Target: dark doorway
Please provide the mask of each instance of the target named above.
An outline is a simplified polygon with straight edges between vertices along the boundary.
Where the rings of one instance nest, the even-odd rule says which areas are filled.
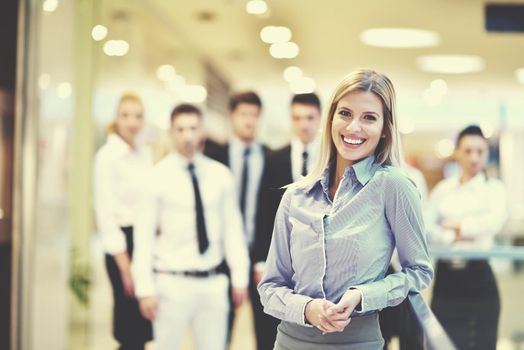
[[[12,224],[13,169],[14,139],[14,104],[16,80],[17,38],[18,10],[19,0],[2,0],[0,4],[0,48],[2,53],[0,57],[0,349],[8,349],[10,345],[11,292]]]

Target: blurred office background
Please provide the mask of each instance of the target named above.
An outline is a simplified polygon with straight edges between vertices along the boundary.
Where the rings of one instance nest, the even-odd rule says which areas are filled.
[[[285,144],[290,138],[289,104],[293,93],[316,91],[325,103],[338,80],[354,68],[369,67],[388,75],[397,88],[399,119],[407,161],[422,171],[430,189],[454,168],[451,161],[456,132],[468,124],[479,124],[490,141],[489,175],[502,178],[509,192],[510,219],[497,240],[502,247],[513,247],[524,242],[524,38],[524,19],[494,21],[489,29],[488,5],[512,4],[522,12],[524,1],[440,0],[419,1],[411,0],[392,1],[234,0],[2,0],[1,9],[0,123],[1,127],[0,178],[2,273],[1,287],[2,350],[10,339],[14,349],[111,349],[111,295],[92,209],[91,180],[93,154],[104,141],[106,126],[114,116],[118,99],[123,91],[136,91],[144,100],[148,127],[143,137],[152,145],[157,159],[168,151],[169,113],[175,104],[184,101],[199,104],[204,110],[208,136],[220,142],[228,137],[227,103],[230,92],[253,88],[264,100],[260,140],[275,149]],[[499,349],[517,349],[524,344],[524,272],[518,262],[524,255],[516,249],[494,255],[491,261],[501,290],[502,307],[499,337]],[[241,310],[233,336],[233,349],[254,349],[250,309],[246,306]]]

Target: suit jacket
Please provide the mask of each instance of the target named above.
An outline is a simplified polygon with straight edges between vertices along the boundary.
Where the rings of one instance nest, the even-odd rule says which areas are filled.
[[[207,156],[229,167],[229,144],[221,144],[209,139],[207,139],[204,144],[204,148],[203,153]]]
[[[253,255],[253,263],[262,262],[266,260],[272,237],[274,222],[276,213],[285,190],[280,187],[293,183],[291,156],[291,145],[288,146],[268,154],[265,170],[266,177],[265,179],[261,201],[261,221],[259,229],[255,238],[255,251]]]
[[[255,221],[255,226],[254,241],[250,251],[250,258],[252,263],[256,262],[255,256],[267,256],[267,252],[270,242],[264,242],[262,237],[258,237],[267,225],[264,221],[267,215],[264,209],[266,201],[265,197],[266,195],[269,178],[267,171],[270,160],[268,159],[270,152],[266,146],[262,145],[264,158],[264,167],[258,190],[257,199],[257,203]],[[205,142],[204,150],[204,154],[217,161],[229,167],[230,167],[229,150],[229,143],[223,144],[219,144],[213,141],[209,140]],[[261,249],[267,249],[264,255],[264,251],[258,251]],[[272,239],[270,235],[268,239]]]

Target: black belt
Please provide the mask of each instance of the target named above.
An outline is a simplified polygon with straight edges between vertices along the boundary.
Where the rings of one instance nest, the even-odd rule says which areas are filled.
[[[197,270],[180,271],[168,270],[162,270],[154,269],[154,273],[168,274],[188,277],[203,278],[214,276],[219,274],[224,273],[220,267],[220,266],[214,268],[210,270],[203,270],[205,271]]]

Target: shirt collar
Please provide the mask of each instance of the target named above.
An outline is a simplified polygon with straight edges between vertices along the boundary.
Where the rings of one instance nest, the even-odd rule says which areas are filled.
[[[191,161],[186,158],[176,151],[172,151],[172,156],[175,162],[175,164],[181,168],[186,169],[188,168],[189,163],[193,163],[196,169],[197,168],[198,168],[200,163],[201,163],[203,156],[201,153],[196,153]]]
[[[133,148],[122,139],[119,135],[115,133],[112,133],[108,135],[107,139],[107,143],[116,153],[124,155],[133,151]]]
[[[303,144],[299,137],[296,136],[291,139],[291,146],[294,151],[300,154],[301,154],[305,151],[307,151],[309,155],[314,154],[312,153],[316,152],[319,147],[319,142],[320,138],[316,137],[313,141],[306,145]]]
[[[248,144],[246,143],[236,136],[233,136],[230,142],[232,147],[236,150],[238,150],[242,152],[245,148],[249,147],[253,150],[257,144],[255,141],[252,142]]]
[[[357,179],[363,187],[371,179],[377,169],[377,164],[375,163],[375,159],[374,155],[372,155],[360,161],[352,166],[347,168],[346,171],[347,172],[349,168],[352,168],[355,174]]]
[[[230,141],[230,146],[229,155],[235,159],[240,159],[244,153],[245,150],[248,146],[250,149],[250,156],[258,156],[262,154],[263,150],[261,144],[256,141],[254,141],[249,144],[247,144],[240,139],[236,136],[233,136]]]
[[[476,175],[472,178],[466,182],[462,184],[460,182],[460,177],[457,177],[457,182],[459,187],[470,188],[476,188],[474,187],[482,186],[486,181],[486,177],[485,173],[481,171]]]
[[[343,177],[345,178],[348,176],[353,177],[363,186],[367,184],[377,170],[379,165],[375,163],[375,157],[376,156],[372,155],[346,168]],[[335,162],[331,161],[327,168],[323,172],[319,180],[314,183],[311,187],[306,190],[306,193],[310,193],[316,186],[320,185],[325,193],[329,194],[329,185],[330,175],[334,167]]]

